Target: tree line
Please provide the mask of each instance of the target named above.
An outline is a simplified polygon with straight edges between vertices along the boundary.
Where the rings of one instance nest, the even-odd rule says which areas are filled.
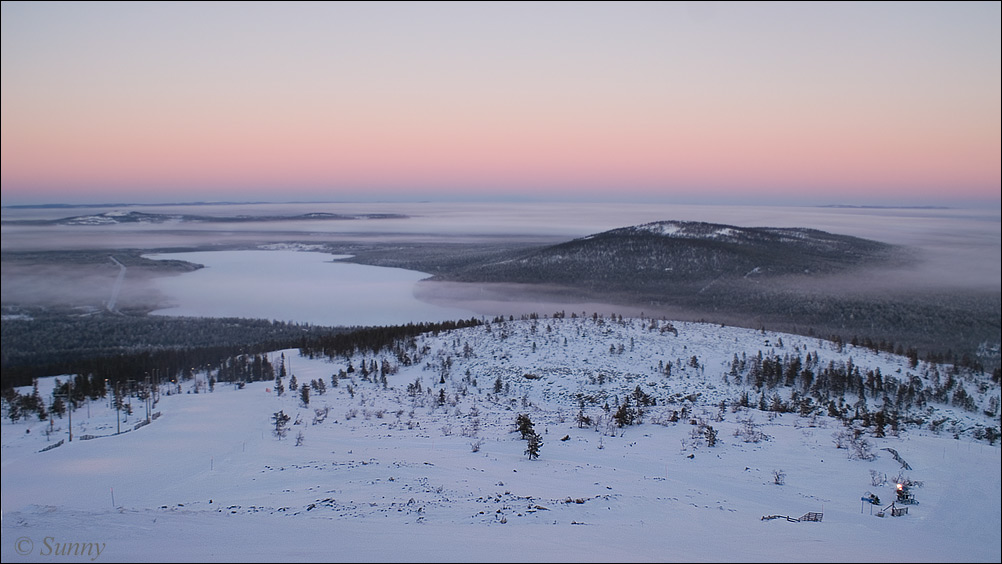
[[[328,327],[255,319],[231,318],[201,318],[117,315],[105,312],[85,316],[31,311],[26,319],[4,319],[2,323],[0,358],[2,388],[30,385],[33,379],[57,374],[80,373],[116,380],[123,374],[134,375],[157,369],[173,377],[187,369],[211,367],[231,356],[263,352],[296,346],[302,337],[322,336],[351,331],[344,327]]]
[[[124,318],[112,315],[99,315],[86,319],[4,321],[3,340],[2,389],[31,385],[36,378],[61,374],[77,374],[103,382],[125,381],[156,372],[163,381],[190,379],[195,371],[209,371],[217,381],[255,381],[274,379],[274,369],[262,353],[298,347],[305,356],[336,358],[357,352],[376,352],[408,337],[479,325],[481,321],[474,319],[375,327],[325,327],[246,319],[161,318]]]

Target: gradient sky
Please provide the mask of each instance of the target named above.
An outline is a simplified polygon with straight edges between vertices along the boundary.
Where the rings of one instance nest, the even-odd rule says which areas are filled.
[[[520,198],[876,204],[999,203],[1002,106],[1000,2],[778,3],[529,3],[2,2],[2,203],[158,202],[204,200],[371,200]]]

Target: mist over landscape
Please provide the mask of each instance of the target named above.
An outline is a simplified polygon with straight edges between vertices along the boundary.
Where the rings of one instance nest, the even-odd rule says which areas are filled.
[[[150,214],[211,213],[221,217],[287,215],[314,213],[383,213],[403,216],[395,219],[364,220],[226,223],[155,223],[73,226],[20,224],[32,220],[53,220],[70,217],[65,209],[37,208],[3,208],[3,248],[5,252],[120,249],[217,248],[283,242],[323,243],[336,242],[392,243],[397,242],[422,243],[458,241],[464,243],[490,242],[535,244],[556,243],[616,228],[663,220],[701,221],[749,227],[809,227],[903,246],[916,250],[916,259],[895,283],[953,287],[993,288],[1000,277],[1000,223],[998,210],[954,209],[842,208],[775,206],[679,205],[558,203],[507,204],[355,203],[347,204],[267,204],[251,205],[107,207],[85,208],[90,216],[125,209],[138,209]]]
[[[658,315],[831,337],[889,342],[891,348],[918,348],[923,354],[982,355],[989,366],[997,362],[999,334],[1000,220],[997,212],[970,209],[549,203],[386,203],[318,204],[294,203],[84,207],[80,208],[12,207],[3,208],[3,304],[6,317],[38,315],[29,308],[45,307],[63,311],[252,318],[327,326],[363,326],[569,310]],[[586,263],[567,262],[563,245],[595,247],[603,233],[667,220],[735,229],[810,229],[873,247],[872,258],[796,267],[802,250],[780,247],[758,250],[728,267],[717,261],[681,280],[671,258],[631,257],[639,239],[622,248],[606,247]],[[639,262],[661,259],[664,274],[651,277]],[[308,270],[296,257],[318,257]],[[683,252],[709,253],[695,246]],[[565,280],[561,272],[578,272]]]

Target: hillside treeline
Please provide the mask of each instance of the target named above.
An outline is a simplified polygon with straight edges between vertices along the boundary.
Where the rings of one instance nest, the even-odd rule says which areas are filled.
[[[210,366],[231,355],[268,351],[295,346],[303,337],[332,335],[349,329],[252,319],[226,318],[221,319],[150,316],[130,316],[101,312],[83,316],[39,310],[30,310],[24,317],[6,316],[2,322],[0,361],[3,387],[30,385],[33,378],[66,373],[90,373],[113,380],[142,373],[157,368],[174,377],[183,370]]]
[[[472,326],[481,323],[476,319],[379,327],[328,327],[244,318],[197,318],[146,316],[127,317],[104,312],[88,316],[49,315],[30,319],[4,319],[2,329],[2,388],[31,385],[33,378],[61,374],[85,374],[100,380],[116,381],[140,378],[155,371],[163,378],[177,379],[198,370],[223,370],[222,381],[240,379],[257,381],[262,371],[231,366],[235,358],[289,348],[299,348],[307,355],[337,357],[357,351],[377,351],[400,339],[420,334]]]

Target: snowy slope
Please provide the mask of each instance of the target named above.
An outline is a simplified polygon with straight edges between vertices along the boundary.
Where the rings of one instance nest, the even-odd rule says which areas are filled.
[[[867,435],[878,458],[870,461],[853,459],[832,440],[842,424],[826,416],[803,417],[734,407],[733,401],[745,387],[726,378],[735,355],[818,354],[821,363],[846,362],[900,377],[927,367],[909,368],[908,359],[803,337],[702,324],[583,316],[508,321],[417,338],[400,346],[413,363],[407,367],[389,350],[333,360],[301,357],[293,349],[271,353],[301,384],[322,378],[328,386],[324,394],[313,391],[308,408],[291,389],[278,398],[273,381],[237,385],[217,383],[210,394],[204,373],[155,406],[161,415],[149,425],[115,436],[115,415],[105,400],[73,412],[74,442],[38,452],[66,435],[68,421],[56,419],[57,433],[46,437],[47,422],[5,422],[2,429],[2,561],[537,561],[1000,561],[1000,450],[962,431],[998,421],[948,406],[930,406],[936,416],[949,419],[940,435],[916,425],[881,439]],[[611,420],[615,406],[638,386],[655,399],[640,425],[618,427]],[[921,483],[907,516],[875,516],[894,499],[894,480],[898,475]],[[528,413],[544,442],[538,459],[530,460],[513,422]],[[384,385],[376,375],[362,377],[361,365],[385,360],[393,367]],[[286,438],[275,438],[271,416],[280,409],[292,417]],[[707,446],[690,418],[716,429],[717,445]],[[808,512],[823,512],[822,522],[795,522],[763,516],[799,517]],[[737,432],[752,427],[768,438],[747,443]],[[136,412],[121,427],[129,430],[146,416],[135,399]],[[589,398],[581,413],[594,423],[582,428],[577,423],[580,396]],[[880,507],[860,502],[867,491],[882,498]],[[355,370],[332,387],[332,376],[351,365]],[[906,471],[885,448],[893,448],[912,467]],[[684,408],[688,417],[671,423],[671,414]],[[53,385],[39,383],[44,395]]]

